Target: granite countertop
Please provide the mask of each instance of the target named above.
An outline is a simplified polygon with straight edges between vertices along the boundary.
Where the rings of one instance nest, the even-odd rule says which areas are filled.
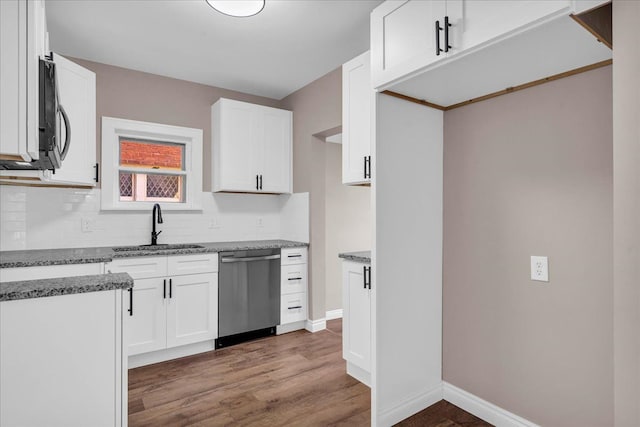
[[[0,283],[0,301],[6,301],[37,298],[82,293],[122,289],[128,289],[133,287],[133,279],[126,273],[111,273],[107,274],[93,275],[71,277],[18,281]]]
[[[338,257],[351,261],[366,263],[371,263],[371,251],[359,251],[357,252],[351,252],[339,253]]]
[[[138,250],[114,251],[114,247],[55,249],[48,249],[13,251],[0,252],[0,268],[7,268],[54,265],[109,262],[116,258],[151,256],[178,255],[204,253],[213,253],[225,251],[240,250],[299,247],[307,247],[307,243],[284,240],[261,240],[259,241],[209,242],[173,245],[178,247],[155,250]],[[184,245],[198,245],[202,247],[185,248]]]

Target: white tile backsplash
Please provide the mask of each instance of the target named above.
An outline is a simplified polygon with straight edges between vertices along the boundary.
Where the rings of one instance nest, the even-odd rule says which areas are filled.
[[[150,242],[151,222],[151,212],[126,212],[100,211],[100,190],[6,186],[0,187],[0,250],[10,250],[85,247],[146,244]],[[163,211],[164,223],[157,227],[163,232],[159,237],[159,243],[176,243],[271,239],[284,239],[309,242],[309,193],[287,195],[219,194],[203,193],[203,210],[198,212]]]

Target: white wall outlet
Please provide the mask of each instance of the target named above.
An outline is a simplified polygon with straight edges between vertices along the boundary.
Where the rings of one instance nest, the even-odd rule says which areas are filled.
[[[81,231],[84,232],[90,232],[94,231],[95,227],[94,221],[88,218],[82,218],[81,221]]]
[[[549,282],[548,263],[548,258],[545,256],[531,256],[531,280]]]
[[[263,218],[262,217],[258,217],[256,223],[256,224],[258,227],[262,227],[264,226],[263,222]]]
[[[214,217],[215,218],[211,218],[209,222],[209,229],[215,229],[220,228],[220,223],[218,219]]]

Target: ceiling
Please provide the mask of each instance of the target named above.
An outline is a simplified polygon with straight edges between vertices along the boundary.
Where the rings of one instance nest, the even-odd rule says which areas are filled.
[[[88,1],[66,0],[47,0],[46,7],[51,49],[60,54],[272,98],[281,99],[351,59],[369,48],[369,14],[382,0],[267,0],[264,10],[256,16],[245,18],[234,18],[216,12],[203,0],[98,0]]]

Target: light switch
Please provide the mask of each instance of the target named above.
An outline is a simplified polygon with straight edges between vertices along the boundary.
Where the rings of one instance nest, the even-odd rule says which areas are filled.
[[[531,280],[549,282],[548,263],[548,258],[545,256],[531,256]]]

